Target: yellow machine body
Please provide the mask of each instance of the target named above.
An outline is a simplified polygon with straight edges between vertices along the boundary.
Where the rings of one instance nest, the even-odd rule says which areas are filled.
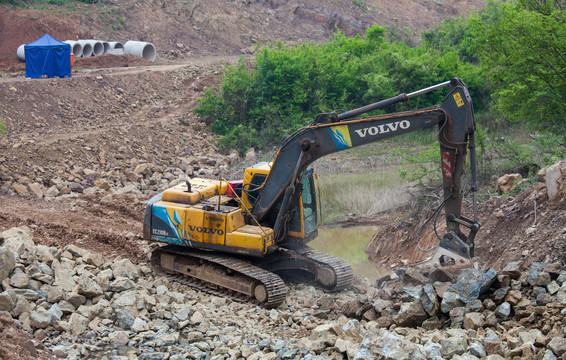
[[[190,180],[190,192],[188,184],[180,184],[166,190],[161,194],[161,198],[152,203],[151,222],[151,240],[205,249],[259,256],[267,254],[275,244],[272,228],[245,224],[242,207],[226,205],[232,198],[226,197],[227,183],[214,180],[196,178]]]

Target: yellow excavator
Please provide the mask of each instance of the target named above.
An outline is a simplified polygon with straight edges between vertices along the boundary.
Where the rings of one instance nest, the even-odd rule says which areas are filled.
[[[350,111],[319,114],[312,123],[289,136],[281,145],[273,162],[263,162],[246,169],[242,180],[234,181],[194,178],[166,190],[150,199],[147,205],[144,223],[144,239],[167,244],[153,250],[151,262],[157,272],[171,275],[178,281],[205,291],[243,301],[256,301],[267,307],[276,307],[285,300],[287,289],[280,275],[292,271],[300,271],[328,291],[338,291],[347,288],[353,279],[352,268],[345,260],[326,254],[316,252],[306,244],[317,236],[317,226],[320,220],[316,192],[314,171],[308,166],[322,156],[425,128],[437,127],[442,163],[444,198],[438,209],[445,207],[447,233],[441,238],[435,254],[427,261],[428,266],[438,267],[447,264],[470,262],[474,251],[474,238],[480,227],[477,217],[476,194],[478,187],[476,179],[475,124],[472,101],[466,86],[459,78],[407,94],[403,93],[391,98]],[[442,104],[418,110],[363,117],[361,115],[444,87],[449,88]],[[462,183],[467,147],[470,151],[471,185],[474,202],[473,220],[461,215]],[[470,229],[466,236],[460,226]]]

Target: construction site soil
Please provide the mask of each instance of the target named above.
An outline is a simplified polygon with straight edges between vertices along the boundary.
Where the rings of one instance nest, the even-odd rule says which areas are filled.
[[[165,182],[152,185],[149,172],[138,167],[144,165],[171,181],[177,176],[176,170],[206,176],[228,176],[234,168],[243,166],[237,155],[219,154],[214,145],[215,138],[192,112],[204,89],[219,80],[224,64],[234,64],[240,55],[250,56],[256,43],[282,40],[288,42],[325,41],[337,27],[349,35],[361,33],[372,23],[423,30],[439,23],[444,18],[482,7],[485,1],[424,0],[416,1],[383,0],[379,4],[344,0],[305,1],[189,0],[153,0],[142,2],[127,0],[119,3],[102,1],[89,5],[78,2],[66,7],[47,5],[32,10],[0,4],[0,121],[7,126],[7,134],[0,137],[0,231],[25,224],[32,229],[35,243],[60,247],[69,243],[108,256],[120,255],[138,263],[147,261],[151,247],[141,240],[145,203]],[[566,261],[566,202],[563,197],[549,203],[542,184],[534,184],[517,196],[494,196],[479,203],[479,217],[483,225],[476,239],[476,260],[480,267],[500,269],[508,262]],[[24,79],[25,65],[16,58],[16,49],[20,45],[34,40],[46,32],[61,40],[87,38],[125,41],[129,39],[153,42],[158,50],[155,64],[131,55],[108,55],[92,58],[79,58],[75,63],[76,75],[69,79]],[[370,260],[378,265],[395,267],[410,264],[426,256],[415,245],[421,238],[421,247],[428,248],[437,243],[432,226],[423,224],[432,209],[415,214],[410,204],[370,218],[352,220],[342,226],[370,223],[380,226],[367,250]],[[3,328],[0,344],[12,344],[2,350],[4,359],[48,357],[43,348],[6,319],[0,318]],[[102,201],[109,191],[85,191],[96,180],[105,180],[111,189],[125,189],[132,182],[142,183],[139,190],[114,194],[111,200]],[[20,341],[13,343],[14,331],[20,331]],[[14,355],[28,346],[30,350]]]

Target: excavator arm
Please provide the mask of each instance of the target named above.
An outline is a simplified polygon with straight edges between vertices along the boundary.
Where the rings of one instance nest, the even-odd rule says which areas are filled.
[[[438,136],[442,158],[442,166],[444,197],[442,204],[445,208],[447,227],[447,233],[441,240],[440,247],[448,252],[468,259],[473,256],[473,239],[480,225],[477,219],[477,213],[474,202],[474,220],[461,216],[462,184],[467,146],[470,150],[472,181],[472,191],[477,192],[474,130],[475,125],[472,100],[464,83],[460,79],[456,78],[446,82],[408,94],[404,94],[350,111],[338,114],[328,114],[318,121],[297,131],[281,145],[261,192],[251,211],[252,215],[261,223],[281,202],[273,229],[277,243],[283,239],[281,229],[289,218],[288,214],[296,205],[301,189],[301,182],[297,180],[302,172],[317,159],[326,155],[418,130],[438,126]],[[356,116],[400,102],[449,85],[448,92],[442,104],[424,109],[360,118]],[[465,236],[459,226],[469,227],[471,233]]]

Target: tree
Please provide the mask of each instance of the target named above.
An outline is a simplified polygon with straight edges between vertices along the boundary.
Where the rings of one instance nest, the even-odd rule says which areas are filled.
[[[477,51],[484,72],[488,74],[497,86],[492,96],[495,105],[512,123],[526,123],[538,129],[562,129],[566,121],[566,109],[564,105],[566,98],[566,25],[564,16],[565,0],[517,0],[509,2],[492,1],[488,3],[484,12],[472,17],[470,21],[470,31],[474,39],[473,50]]]

